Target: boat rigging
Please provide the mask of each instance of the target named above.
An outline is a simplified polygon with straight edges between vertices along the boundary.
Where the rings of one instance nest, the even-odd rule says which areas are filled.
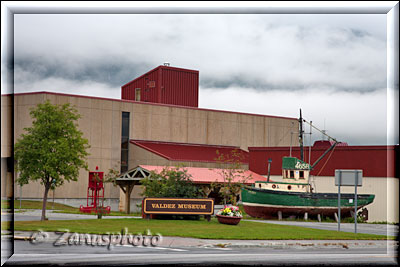
[[[328,137],[328,140],[332,140],[334,142],[331,146],[311,165],[311,158],[309,157],[310,170],[312,170],[329,152],[334,149],[337,144],[341,143],[341,142],[330,136],[324,131],[321,130],[316,127],[310,122],[306,121],[303,117],[302,119],[302,112],[300,108],[299,127],[299,136],[300,154],[300,158],[303,162],[304,161],[303,136],[304,132],[303,127],[303,123],[307,123],[310,127],[315,129],[324,135]],[[310,143],[310,148],[311,146],[311,141]],[[311,130],[310,129],[310,134],[311,134]]]

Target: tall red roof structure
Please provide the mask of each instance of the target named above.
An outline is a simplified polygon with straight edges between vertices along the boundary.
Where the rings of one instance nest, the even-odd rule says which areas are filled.
[[[137,78],[121,86],[121,99],[149,102],[192,107],[198,107],[199,85],[199,71],[187,69],[172,67],[168,65],[160,65]]]

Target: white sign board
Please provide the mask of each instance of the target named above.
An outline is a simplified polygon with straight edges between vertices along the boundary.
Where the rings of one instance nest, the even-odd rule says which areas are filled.
[[[338,186],[355,186],[357,180],[357,186],[362,186],[362,177],[363,175],[362,170],[335,170],[335,185]],[[340,183],[339,185],[339,181],[340,179]]]

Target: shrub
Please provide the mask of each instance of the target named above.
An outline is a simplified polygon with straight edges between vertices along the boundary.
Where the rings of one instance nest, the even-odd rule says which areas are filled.
[[[202,190],[196,186],[192,182],[191,177],[184,168],[176,167],[165,167],[160,173],[152,172],[150,176],[142,180],[141,183],[144,187],[143,196],[148,197],[168,197],[191,198],[198,198],[203,196]]]

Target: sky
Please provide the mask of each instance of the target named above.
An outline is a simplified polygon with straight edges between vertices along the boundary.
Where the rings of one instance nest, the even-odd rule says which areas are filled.
[[[168,61],[171,66],[198,70],[200,75],[199,88],[199,107],[211,109],[290,117],[298,117],[300,107],[304,118],[320,129],[325,129],[330,136],[352,145],[387,145],[387,67],[386,15],[382,14],[112,14],[105,15],[90,14],[15,14],[14,19],[14,88],[16,93],[44,91],[112,98],[120,99],[121,85]],[[313,130],[312,141],[323,138],[321,134]]]

